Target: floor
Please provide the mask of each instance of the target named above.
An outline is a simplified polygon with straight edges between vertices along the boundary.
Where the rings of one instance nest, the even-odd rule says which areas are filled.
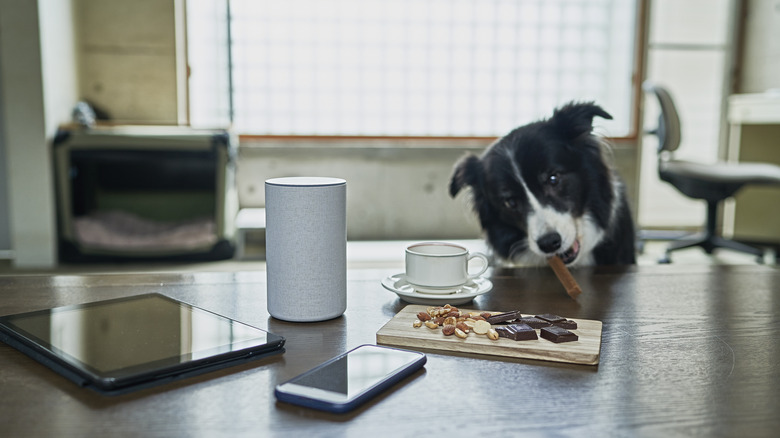
[[[236,259],[210,262],[176,263],[134,263],[112,264],[65,265],[52,269],[25,269],[13,268],[7,263],[0,263],[0,275],[17,274],[46,274],[50,273],[75,274],[125,272],[174,272],[178,271],[213,272],[229,272],[259,270],[265,270],[265,262],[257,256],[263,252],[252,249],[252,245],[248,245],[246,251],[247,259],[241,260]],[[404,269],[404,248],[414,242],[408,241],[382,241],[368,242],[357,241],[347,243],[348,268],[362,268]],[[699,249],[693,248],[674,253],[671,261],[676,264],[705,264],[724,265],[755,264],[757,260],[752,256],[725,250],[717,251],[712,255],[708,255]],[[663,255],[667,242],[650,240],[645,243],[643,252],[639,255],[638,264],[643,265],[657,264],[659,258]],[[453,240],[472,251],[486,251],[486,246],[482,240]],[[767,251],[764,262],[769,265],[777,263],[776,256],[773,251]]]

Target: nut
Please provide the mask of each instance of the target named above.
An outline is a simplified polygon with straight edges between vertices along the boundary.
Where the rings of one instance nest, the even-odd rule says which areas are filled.
[[[444,325],[456,325],[457,321],[455,317],[449,316],[450,317],[446,317],[443,322]]]
[[[487,333],[487,337],[492,340],[497,340],[499,339],[499,335],[497,331],[495,329],[491,328],[490,328]]]
[[[421,321],[426,321],[431,319],[431,317],[428,313],[424,312],[420,312],[417,314],[417,318]]]
[[[449,336],[455,333],[456,329],[455,325],[447,324],[442,327],[442,332],[445,336]]]
[[[457,328],[465,333],[468,333],[470,330],[469,326],[464,322],[457,322],[456,327]]]
[[[425,326],[431,329],[436,329],[439,327],[438,324],[437,324],[431,320],[426,321],[424,322]]]
[[[457,337],[463,339],[467,338],[467,333],[458,328],[455,328],[454,333]]]
[[[442,316],[438,316],[433,319],[433,322],[440,326],[444,325],[445,318]]]
[[[422,326],[422,321],[418,319],[413,322],[413,326],[414,328],[418,328]]]
[[[483,312],[479,315],[486,319],[493,315],[489,312]]]
[[[486,321],[482,320],[479,320],[475,322],[473,330],[476,334],[484,335],[485,334],[492,328],[491,324]]]

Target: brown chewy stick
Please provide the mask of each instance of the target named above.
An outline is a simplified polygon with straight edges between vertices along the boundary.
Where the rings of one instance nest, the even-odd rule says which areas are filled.
[[[555,273],[559,280],[565,288],[567,293],[572,299],[576,299],[578,295],[582,293],[582,290],[561,259],[557,256],[547,258],[548,263]]]

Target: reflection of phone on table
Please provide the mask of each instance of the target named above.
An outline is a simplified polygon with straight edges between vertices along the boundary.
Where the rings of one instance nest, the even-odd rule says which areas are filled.
[[[351,411],[389,387],[423,367],[427,359],[423,353],[409,351],[374,345],[362,345],[322,364],[276,387],[275,395],[278,400],[311,408],[340,413]]]

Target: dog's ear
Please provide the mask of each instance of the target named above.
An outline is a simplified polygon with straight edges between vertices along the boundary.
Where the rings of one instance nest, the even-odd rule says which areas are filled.
[[[612,116],[599,106],[592,102],[581,103],[571,102],[555,110],[551,120],[555,126],[569,138],[576,138],[584,134],[588,134],[592,131],[593,118],[596,116],[611,120]]]
[[[455,164],[449,187],[450,196],[454,198],[465,186],[470,186],[474,189],[481,187],[483,168],[480,158],[470,153],[468,153]]]

